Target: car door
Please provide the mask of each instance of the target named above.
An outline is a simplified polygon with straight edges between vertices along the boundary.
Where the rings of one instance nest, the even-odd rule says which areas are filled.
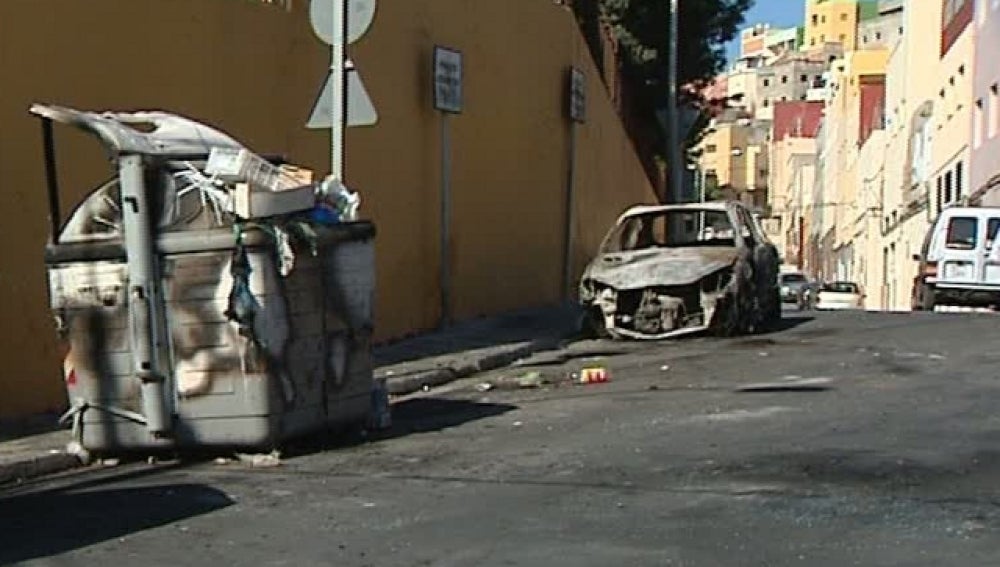
[[[1000,241],[997,237],[1000,230],[1000,210],[996,213],[990,214],[986,219],[984,243],[982,247],[983,254],[983,258],[982,262],[983,268],[981,280],[984,285],[1000,286]]]
[[[962,285],[975,284],[982,272],[983,266],[983,256],[980,245],[986,233],[984,224],[979,216],[974,213],[957,212],[946,219],[944,228],[944,239],[941,262],[937,283],[947,285]]]

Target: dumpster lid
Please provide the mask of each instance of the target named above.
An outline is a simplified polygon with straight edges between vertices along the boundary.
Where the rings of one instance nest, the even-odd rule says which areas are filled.
[[[96,112],[82,111],[56,105],[34,104],[29,111],[42,118],[75,126],[98,137],[106,148],[116,154],[142,154],[167,157],[180,156],[208,155],[213,147],[222,147],[240,149],[245,147],[228,135],[209,126],[187,118],[161,111],[115,112]]]

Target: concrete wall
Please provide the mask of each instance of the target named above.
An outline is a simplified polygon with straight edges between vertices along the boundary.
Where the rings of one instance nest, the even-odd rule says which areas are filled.
[[[377,334],[383,339],[429,328],[438,318],[439,117],[431,110],[430,61],[435,43],[461,49],[466,56],[465,114],[453,118],[453,261],[455,314],[462,319],[559,299],[568,141],[563,98],[566,67],[577,64],[588,76],[588,122],[579,129],[574,267],[578,272],[616,215],[626,206],[654,199],[650,186],[610,103],[570,12],[552,3],[523,0],[475,4],[460,0],[412,0],[381,3],[374,28],[351,50],[382,119],[377,127],[348,132],[347,179],[362,194],[362,212],[379,224]],[[0,72],[6,79],[0,97],[0,209],[12,213],[0,226],[5,246],[0,262],[0,318],[10,323],[0,335],[0,417],[60,408],[65,402],[58,372],[60,357],[46,300],[42,250],[47,231],[40,132],[26,110],[36,100],[94,109],[167,109],[215,124],[261,152],[283,153],[323,175],[329,164],[328,134],[302,128],[328,66],[328,49],[314,37],[307,20],[307,2],[296,2],[292,11],[241,0],[7,0],[0,4]],[[64,207],[75,202],[108,172],[107,162],[88,138],[60,129]]]

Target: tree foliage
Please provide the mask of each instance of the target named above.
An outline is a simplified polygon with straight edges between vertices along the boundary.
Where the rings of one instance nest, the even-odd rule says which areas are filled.
[[[650,109],[663,108],[668,90],[669,10],[670,0],[575,0],[579,20],[585,32],[596,26],[595,17],[608,23],[622,46],[623,64],[633,84],[639,86],[640,104]],[[753,4],[755,0],[679,0],[678,81],[682,102],[702,107],[711,101],[702,100],[701,90],[724,69],[726,64],[725,44],[736,36],[744,20],[745,13]],[[700,123],[690,132],[695,137],[705,126]]]
[[[726,60],[725,43],[735,37],[744,21],[745,12],[753,5],[754,0],[683,0],[679,2],[678,84],[689,86],[703,86],[725,68]],[[667,71],[669,0],[599,0],[600,13],[612,26],[621,43],[626,49],[625,53],[632,68],[641,72],[650,88],[666,91]]]

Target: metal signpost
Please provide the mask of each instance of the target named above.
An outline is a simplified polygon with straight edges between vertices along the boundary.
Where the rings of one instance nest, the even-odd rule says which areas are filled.
[[[376,9],[376,0],[312,0],[310,7],[310,19],[315,34],[325,43],[331,46],[331,62],[329,75],[311,113],[307,127],[313,129],[331,129],[331,175],[339,182],[344,182],[344,127],[371,125],[377,122],[377,113],[352,63],[345,58],[347,45],[355,42],[366,33],[374,21]]]
[[[568,89],[569,135],[568,160],[565,212],[564,257],[563,292],[565,298],[570,299],[572,292],[573,270],[573,229],[575,222],[575,189],[576,137],[578,124],[586,122],[586,78],[581,70],[571,66],[569,73]]]
[[[667,201],[671,203],[680,203],[684,201],[683,180],[683,161],[682,142],[680,134],[677,76],[678,70],[678,34],[679,0],[670,0],[668,65],[667,138],[668,186],[665,192]]]
[[[433,65],[434,106],[441,114],[441,184],[440,235],[440,293],[441,327],[449,326],[451,319],[450,226],[451,212],[451,140],[448,120],[449,114],[461,114],[463,106],[462,82],[463,78],[463,60],[462,53],[456,50],[435,45]]]

